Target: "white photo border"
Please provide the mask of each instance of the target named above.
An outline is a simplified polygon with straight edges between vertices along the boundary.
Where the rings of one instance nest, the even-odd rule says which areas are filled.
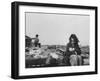
[[[48,7],[32,6],[28,6],[20,5],[19,8],[19,40],[20,38],[19,43],[19,76],[35,75],[50,74],[68,73],[72,73],[85,72],[95,71],[95,10],[81,9],[65,8]],[[44,68],[36,68],[26,69],[25,66],[25,12],[38,12],[53,13],[59,13],[74,14],[84,14],[88,15],[86,14],[90,15],[90,65],[88,66],[82,66],[66,67],[65,66],[59,67],[52,67],[48,68],[50,67]]]

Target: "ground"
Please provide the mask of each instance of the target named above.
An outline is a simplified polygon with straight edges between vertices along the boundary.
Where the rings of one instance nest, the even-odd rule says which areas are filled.
[[[50,66],[48,67],[53,66],[65,66],[69,64],[66,64],[64,56],[66,48],[66,46],[62,45],[42,45],[42,47],[40,48],[36,47],[35,49],[34,47],[28,48],[29,47],[26,48],[25,57],[25,62],[26,68],[30,68],[41,67],[46,67]],[[82,54],[81,55],[83,59],[83,65],[89,65],[89,46],[82,46],[80,47],[81,49]]]

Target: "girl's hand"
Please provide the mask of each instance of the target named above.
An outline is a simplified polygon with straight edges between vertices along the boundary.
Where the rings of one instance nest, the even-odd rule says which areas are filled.
[[[69,51],[74,51],[76,49],[74,48],[69,48]]]
[[[69,48],[69,51],[73,51],[73,48]]]

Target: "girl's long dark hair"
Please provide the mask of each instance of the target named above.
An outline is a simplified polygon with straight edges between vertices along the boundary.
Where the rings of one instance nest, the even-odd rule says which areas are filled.
[[[76,35],[75,34],[71,34],[70,38],[69,39],[70,44],[71,42],[71,38],[73,38],[75,43],[74,44],[78,45],[79,40],[78,39]]]

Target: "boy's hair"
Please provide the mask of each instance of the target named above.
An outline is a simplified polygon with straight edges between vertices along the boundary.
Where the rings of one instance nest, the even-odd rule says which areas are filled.
[[[37,37],[40,35],[36,34],[36,38]]]

